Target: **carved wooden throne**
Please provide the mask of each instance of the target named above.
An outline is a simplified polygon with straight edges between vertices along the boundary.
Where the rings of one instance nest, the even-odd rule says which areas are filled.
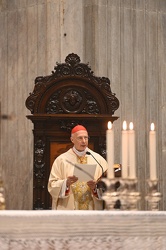
[[[119,101],[111,91],[109,79],[104,77],[95,77],[88,64],[81,63],[78,55],[72,53],[67,56],[64,63],[57,63],[51,75],[47,76],[40,76],[35,79],[35,84],[33,92],[29,96],[26,101],[26,107],[31,111],[31,115],[26,116],[34,123],[34,128],[33,132],[34,136],[34,166],[33,209],[51,209],[51,197],[47,190],[47,185],[52,163],[57,156],[67,150],[71,147],[70,136],[70,132],[73,127],[78,124],[84,125],[88,130],[90,137],[89,147],[102,155],[106,157],[106,145],[105,137],[108,120],[113,122],[119,117],[113,116],[115,111],[119,108]]]

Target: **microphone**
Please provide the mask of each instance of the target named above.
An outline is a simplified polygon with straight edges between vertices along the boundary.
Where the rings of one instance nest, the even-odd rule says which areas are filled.
[[[88,151],[86,153],[87,155],[91,155],[101,168],[102,170],[102,176],[104,172],[104,171],[102,166],[93,155],[94,154],[90,154],[92,153]]]

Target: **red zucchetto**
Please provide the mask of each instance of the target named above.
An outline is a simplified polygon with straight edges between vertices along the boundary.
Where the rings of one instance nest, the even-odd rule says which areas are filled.
[[[84,126],[80,125],[76,125],[71,131],[71,134],[73,134],[77,132],[82,130],[87,131],[87,130]]]

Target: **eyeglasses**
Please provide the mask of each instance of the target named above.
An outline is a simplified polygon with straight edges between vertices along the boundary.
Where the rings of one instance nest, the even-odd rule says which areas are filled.
[[[87,141],[91,138],[87,136],[81,136],[76,138],[78,141],[82,141],[83,140]]]

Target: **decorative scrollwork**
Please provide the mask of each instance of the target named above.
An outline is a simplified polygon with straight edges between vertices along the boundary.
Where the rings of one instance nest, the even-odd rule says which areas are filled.
[[[80,109],[81,103],[82,105],[83,98],[82,94],[75,90],[70,90],[68,91],[63,95],[62,100],[62,105],[66,111],[71,111],[75,112],[76,110]]]
[[[45,144],[43,140],[39,138],[36,142],[35,145],[34,153],[35,157],[34,162],[34,174],[36,178],[40,178],[40,179],[44,177],[45,171],[45,163],[44,158],[45,148]]]
[[[75,126],[79,124],[81,124],[86,127],[87,126],[87,122],[84,120],[79,119],[79,122],[78,120],[76,121],[77,120],[66,121],[64,120],[60,121],[60,128],[67,131],[71,132],[71,129]]]
[[[66,63],[72,65],[73,66],[79,63],[80,63],[80,57],[77,55],[73,53],[72,53],[68,55],[65,60]]]
[[[45,191],[46,184],[45,181],[45,169],[46,165],[45,158],[45,143],[44,138],[40,137],[36,137],[38,138],[35,138],[34,152],[34,192],[37,192],[38,196],[34,195],[34,208],[37,209],[44,209],[45,204],[44,201],[43,194]]]
[[[54,114],[63,113],[63,110],[60,105],[60,95],[62,91],[60,90],[56,92],[51,96],[46,105],[46,113],[49,114]]]
[[[30,93],[30,96],[27,98],[26,103],[27,108],[33,113],[49,113],[54,114],[61,113],[76,113],[80,112],[85,113],[85,112],[97,114],[101,112],[101,110],[99,106],[103,105],[104,109],[105,109],[104,113],[113,115],[119,106],[119,102],[114,93],[111,92],[110,84],[110,80],[105,77],[98,77],[94,76],[93,72],[88,64],[81,63],[80,58],[77,54],[71,53],[66,58],[64,63],[57,63],[52,72],[52,75],[46,76],[40,76],[35,79],[35,85],[33,93]],[[97,92],[101,94],[105,100],[103,104],[98,105],[96,100],[93,97],[90,102],[87,98],[87,103],[86,107],[82,107],[82,96],[79,92],[79,88],[82,87],[81,93],[87,90],[86,84],[91,86],[91,93],[90,93],[92,98],[94,95],[93,92]],[[60,94],[57,90],[61,88],[61,82],[66,86],[68,84],[73,87],[73,91],[68,94],[64,95],[64,99],[60,104],[59,100]],[[43,109],[43,105],[45,105],[45,97],[49,90],[51,93],[51,88],[54,93],[50,97],[49,95],[49,100],[46,100],[47,106]],[[75,102],[76,106],[77,107],[73,108],[72,102]],[[76,80],[75,81],[74,85],[72,85],[72,79]],[[76,82],[78,78],[78,84]],[[88,109],[88,104],[90,106]]]
[[[74,90],[70,88],[61,91],[57,91],[53,96],[51,96],[47,103],[46,108],[46,113],[50,114],[67,113],[75,113],[92,114],[96,114],[100,113],[99,108],[99,106],[94,98],[89,92],[84,90],[85,89],[80,89]]]

